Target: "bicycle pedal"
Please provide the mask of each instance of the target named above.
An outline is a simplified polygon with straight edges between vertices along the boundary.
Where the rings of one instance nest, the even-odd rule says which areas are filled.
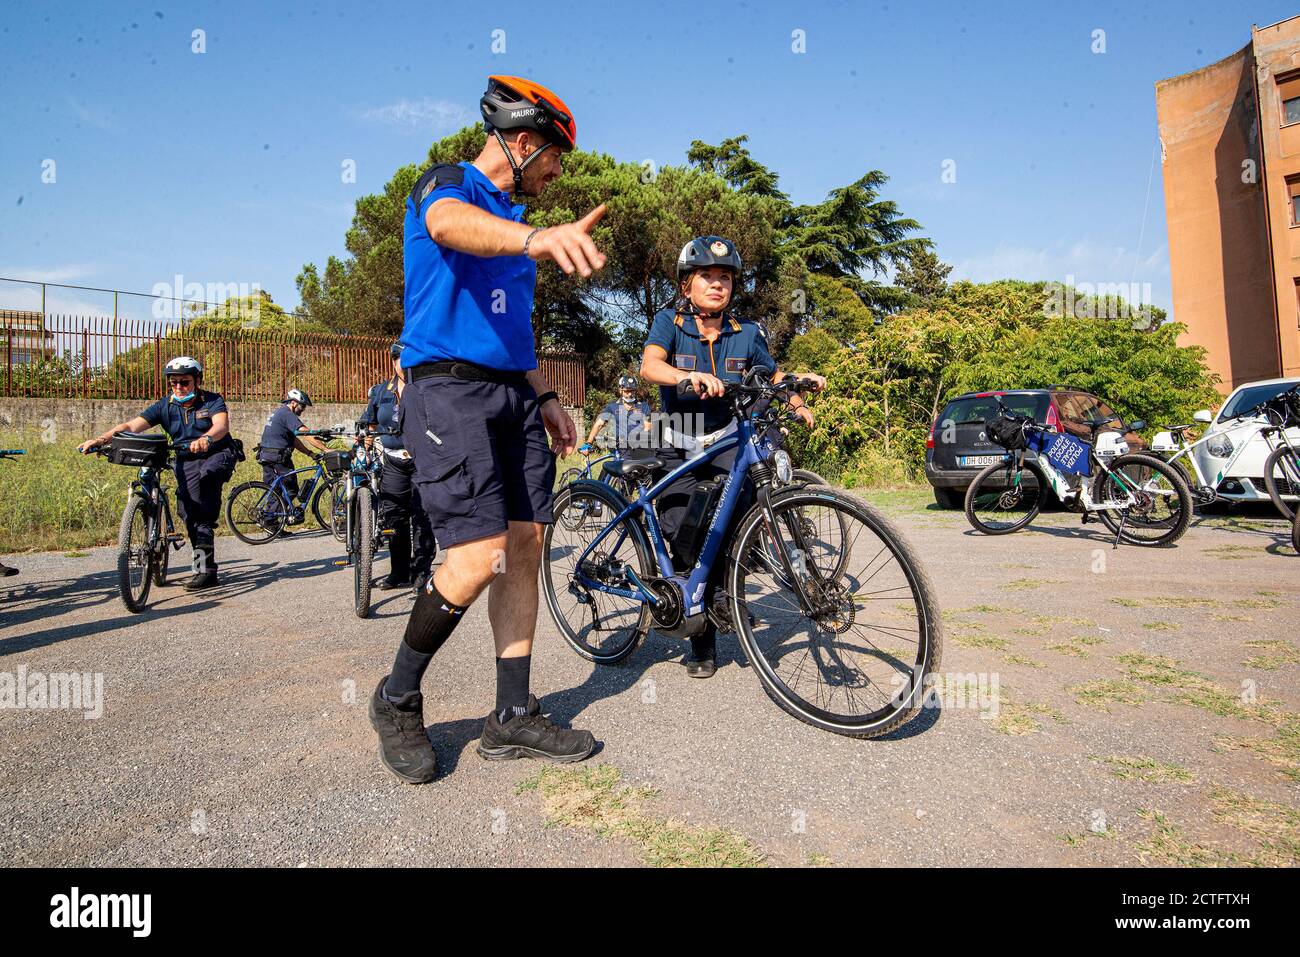
[[[395,529],[381,529],[379,533],[381,535],[392,535],[395,533]]]
[[[336,566],[344,566],[348,565],[348,561],[345,559],[343,560],[336,560],[333,564]]]
[[[184,542],[184,535],[177,533],[171,533],[166,535],[166,541],[171,544],[179,544]]]

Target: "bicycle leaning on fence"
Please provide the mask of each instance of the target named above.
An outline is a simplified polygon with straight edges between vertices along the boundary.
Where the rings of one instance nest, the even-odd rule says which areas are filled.
[[[995,536],[1022,530],[1040,513],[1050,491],[1068,507],[1081,512],[1084,524],[1096,513],[1115,536],[1114,548],[1121,542],[1145,546],[1171,546],[1186,531],[1193,508],[1192,494],[1181,471],[1152,455],[1129,452],[1127,443],[1106,418],[1086,422],[1093,437],[1089,443],[1039,424],[1032,418],[1012,411],[995,395],[1000,414],[984,425],[988,439],[1009,451],[1002,461],[985,466],[970,483],[965,498],[965,516],[977,531]],[[1134,420],[1127,428],[1139,432],[1147,423]],[[1030,449],[1038,453],[1035,461],[1025,457]]]
[[[930,584],[907,542],[879,512],[860,500],[828,488],[795,483],[788,453],[776,448],[781,415],[777,405],[814,383],[788,378],[774,385],[751,371],[741,383],[727,383],[724,396],[732,402],[735,429],[652,485],[650,475],[665,464],[662,458],[622,459],[619,471],[637,491],[631,502],[603,481],[579,480],[558,491],[554,505],[556,520],[545,532],[541,581],[549,612],[569,645],[584,658],[604,665],[626,660],[652,627],[668,637],[688,637],[704,627],[708,615],[721,633],[736,632],[766,694],[787,713],[818,728],[855,737],[878,737],[903,723],[922,701],[926,676],[938,666],[942,645],[940,619]],[[709,516],[696,563],[689,572],[675,573],[655,510],[655,499],[682,476],[739,445],[739,451]],[[733,522],[746,484],[756,493],[756,502]],[[707,597],[715,567],[725,563],[725,581],[713,583],[712,601]],[[767,409],[752,416],[753,404],[764,398],[774,400]],[[576,529],[563,517],[576,508]]]
[[[110,463],[137,468],[137,477],[132,481],[119,529],[117,562],[120,597],[127,610],[134,613],[143,612],[152,585],[165,586],[171,549],[179,549],[185,537],[175,530],[168,486],[164,476],[168,473],[172,452],[189,446],[188,442],[171,443],[165,435],[126,432],[115,435],[106,446],[93,447],[87,451],[106,457]]]
[[[242,541],[251,545],[262,545],[274,540],[298,519],[297,508],[285,486],[285,480],[290,476],[311,474],[301,485],[300,500],[305,502],[309,499],[312,512],[321,528],[327,530],[333,527],[324,510],[331,505],[333,480],[324,462],[327,452],[313,456],[313,464],[276,477],[270,484],[260,481],[245,482],[231,490],[227,498],[225,511],[228,528]],[[346,433],[339,429],[302,430],[299,435],[320,437],[326,442]]]

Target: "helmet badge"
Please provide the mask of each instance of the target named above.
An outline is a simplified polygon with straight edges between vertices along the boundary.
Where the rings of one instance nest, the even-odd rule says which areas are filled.
[[[724,256],[728,255],[730,250],[726,243],[720,240],[715,240],[710,247],[712,253],[716,256]]]

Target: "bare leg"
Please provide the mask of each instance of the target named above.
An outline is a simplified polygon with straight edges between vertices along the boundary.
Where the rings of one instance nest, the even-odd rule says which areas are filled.
[[[498,555],[498,569],[502,572],[492,583],[489,593],[489,616],[493,631],[496,656],[502,658],[530,656],[535,633],[538,605],[538,577],[545,526],[532,522],[510,521],[508,533],[508,543],[504,556],[504,569],[500,564],[502,556]]]
[[[462,607],[469,607],[491,583],[501,569],[503,562],[502,555],[507,554],[509,533],[502,533],[453,546],[447,549],[444,561],[433,578],[438,592],[451,602]],[[536,604],[536,588],[534,587],[534,612]]]

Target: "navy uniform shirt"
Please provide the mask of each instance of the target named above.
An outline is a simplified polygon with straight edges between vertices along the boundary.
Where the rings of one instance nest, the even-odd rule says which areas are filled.
[[[615,437],[614,442],[618,447],[625,448],[642,440],[633,439],[629,443],[629,434],[644,431],[646,421],[651,417],[651,410],[648,402],[636,399],[629,408],[620,398],[607,404],[598,417],[607,422],[606,428],[613,426]],[[598,441],[604,436],[603,431],[598,437]]]
[[[204,436],[212,428],[212,418],[216,413],[227,412],[226,402],[220,394],[197,388],[194,399],[187,407],[168,398],[158,400],[140,413],[140,417],[153,426],[161,426],[171,443],[190,443]],[[233,446],[228,433],[220,441],[210,444],[208,455]],[[178,459],[193,457],[187,450],[179,450],[177,454]]]
[[[269,416],[265,425],[260,444],[263,449],[289,449],[295,447],[295,433],[304,426],[302,421],[290,408],[287,403],[282,405]]]
[[[724,314],[721,330],[716,340],[711,343],[701,337],[694,317],[677,314],[670,308],[657,313],[653,321],[646,345],[659,345],[667,354],[666,361],[677,370],[706,372],[726,382],[740,382],[748,368],[762,366],[772,375],[777,367],[769,352],[763,331],[757,323]],[[671,424],[687,435],[696,434],[695,415],[703,414],[703,433],[714,432],[727,426],[732,419],[730,401],[720,398],[678,397],[675,386],[660,386],[662,408],[666,414],[679,417]]]
[[[399,397],[397,391],[397,377],[390,380],[376,384],[369,392],[367,408],[358,419],[360,425],[375,425],[379,430],[398,429]],[[401,434],[388,435],[380,434],[379,443],[388,449],[397,450],[405,449]]]
[[[525,206],[516,205],[471,163],[434,165],[420,176],[407,200],[404,224],[404,316],[402,366],[408,368],[425,363],[457,359],[502,371],[527,371],[537,367],[531,319],[536,278],[536,263],[524,254],[480,257],[437,245],[429,235],[424,219],[431,204],[447,197],[465,202],[503,219],[522,222]]]

